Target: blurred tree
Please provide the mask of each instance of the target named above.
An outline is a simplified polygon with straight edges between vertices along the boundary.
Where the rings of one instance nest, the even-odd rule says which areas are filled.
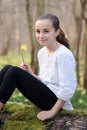
[[[83,3],[81,3],[82,1],[80,1],[81,10],[80,13],[77,13],[77,12],[75,13],[76,21],[78,26],[78,40],[77,40],[77,47],[76,47],[76,61],[77,61],[76,71],[77,70],[77,81],[79,85],[82,83],[80,83],[80,71],[79,71],[79,68],[80,66],[79,66],[79,61],[80,61],[80,46],[81,46],[81,42],[82,42],[82,35],[84,34],[82,33],[83,32],[83,16],[84,16],[84,11],[83,12],[84,4]],[[76,13],[77,13],[77,14]]]
[[[32,11],[33,5],[31,0],[26,0],[26,11],[28,23],[28,27],[30,40],[31,46],[31,66],[34,72],[37,73],[38,73],[37,70],[38,72],[38,67],[37,56],[37,52],[40,47],[39,44],[37,44],[33,35],[33,29],[34,29],[32,25],[32,23],[34,23],[37,17],[43,13],[44,11],[44,7],[45,3],[44,5],[45,0],[44,1],[38,0],[36,0],[36,4],[35,2],[36,6],[36,11],[35,15]]]
[[[85,23],[85,29],[84,40],[83,44],[84,42],[84,48],[85,52],[84,50],[85,53],[84,64],[85,62],[84,67],[84,88],[86,88],[87,90],[87,0],[82,0],[83,1],[81,1],[83,5],[84,3],[84,9],[83,7],[84,14],[84,18],[83,16]]]
[[[81,12],[81,15],[78,20],[78,18],[76,19],[77,21],[78,26],[79,24],[78,29],[78,37],[76,51],[76,59],[77,63],[76,67],[77,73],[77,81],[80,86],[80,77],[79,64],[79,55],[81,42],[82,34],[83,20],[83,14]]]
[[[85,60],[84,73],[84,88],[86,88],[87,90],[87,40],[86,40],[85,53]],[[86,33],[86,38],[87,36],[87,31]],[[86,26],[87,26],[87,25],[86,24]]]
[[[10,13],[7,12],[6,14],[5,9],[4,7],[3,9],[4,3],[3,1],[0,1],[0,54],[3,55],[7,54],[7,53],[10,48],[11,42],[10,43],[11,35],[12,31],[14,27],[14,25],[12,25],[12,17],[10,17]],[[9,6],[9,2],[7,2],[6,5]]]
[[[83,51],[83,54],[85,58],[84,61],[84,69],[83,67],[84,72],[83,83],[85,88],[87,85],[87,48],[86,50],[87,42],[87,0],[81,0],[79,1],[81,6],[81,11],[79,15],[80,16],[76,16],[76,20],[78,25],[78,36],[77,47],[76,54],[77,68],[77,81],[79,85],[81,85],[80,74],[79,69],[80,71],[79,67],[80,68],[79,64],[80,60],[80,53],[81,43],[82,45],[82,51],[83,49],[86,51]]]
[[[85,24],[85,29],[83,43],[85,52],[84,50],[84,58],[85,56],[84,61],[84,75],[83,82],[84,88],[86,88],[87,90],[87,0],[80,0],[82,9],[82,19],[84,20]]]

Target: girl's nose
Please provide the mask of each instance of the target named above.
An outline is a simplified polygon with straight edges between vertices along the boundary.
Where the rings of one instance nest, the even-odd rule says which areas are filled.
[[[40,37],[43,37],[44,36],[42,32],[40,33]]]

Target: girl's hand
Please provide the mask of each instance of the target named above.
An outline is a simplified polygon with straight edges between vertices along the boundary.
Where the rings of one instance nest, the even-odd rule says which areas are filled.
[[[57,101],[51,109],[52,110],[45,111],[41,111],[41,112],[37,114],[37,118],[42,121],[53,118],[60,110],[61,109],[65,102],[64,100],[60,99],[57,100]]]
[[[36,78],[39,80],[41,79],[36,75],[34,74],[30,66],[24,63],[23,62],[20,66],[21,69],[23,69],[31,74]]]
[[[41,111],[41,112],[37,114],[37,118],[42,121],[53,118],[55,115],[55,113],[54,113],[50,110],[46,111]]]
[[[20,66],[20,68],[21,68],[28,72],[32,74],[33,73],[31,67],[28,65],[24,63],[23,62]]]

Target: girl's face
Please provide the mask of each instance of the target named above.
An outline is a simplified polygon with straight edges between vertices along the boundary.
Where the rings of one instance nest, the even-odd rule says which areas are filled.
[[[52,23],[49,19],[45,19],[43,20],[37,20],[35,26],[36,38],[37,40],[40,44],[41,45],[49,47],[50,46],[55,43],[53,42],[56,42],[56,38],[58,34],[58,31],[55,31],[55,29],[52,24]]]

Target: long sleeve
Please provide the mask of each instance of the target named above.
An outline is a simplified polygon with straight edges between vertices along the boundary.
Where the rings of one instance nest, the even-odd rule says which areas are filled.
[[[75,67],[75,62],[74,58],[70,55],[66,54],[63,54],[59,57],[58,62],[58,67],[57,71],[58,69],[59,79],[59,89],[57,93],[58,98],[62,99],[66,101],[70,100],[70,99],[73,95],[76,89],[76,82]]]

